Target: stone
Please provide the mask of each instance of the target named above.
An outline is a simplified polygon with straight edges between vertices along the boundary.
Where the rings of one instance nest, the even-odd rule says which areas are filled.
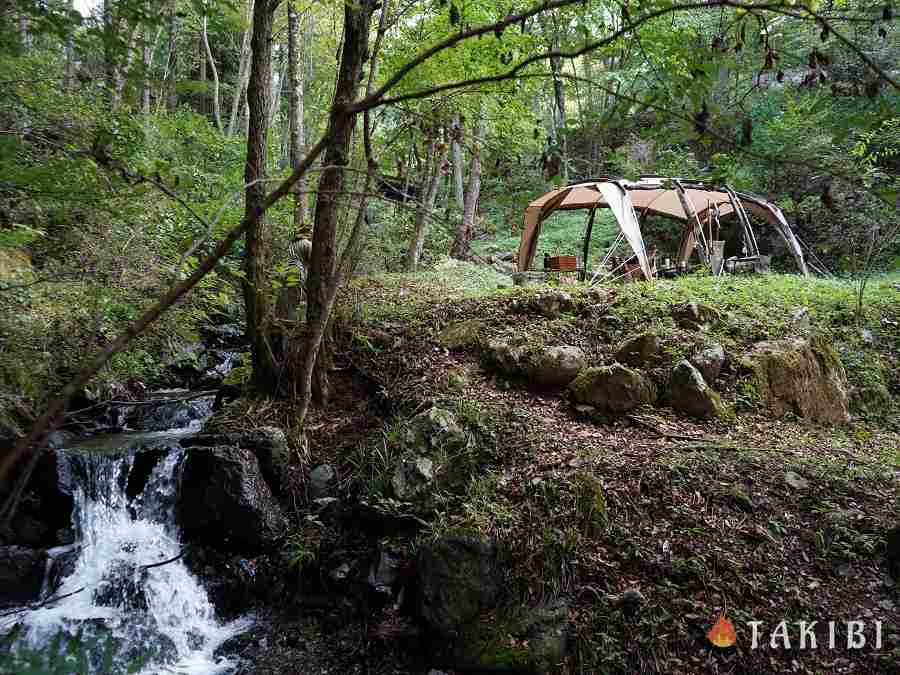
[[[568,604],[563,598],[553,602],[532,607],[520,606],[505,607],[497,610],[495,618],[475,622],[466,627],[454,645],[453,663],[454,669],[469,672],[507,672],[540,675],[557,671],[565,659],[568,651]]]
[[[231,446],[190,448],[183,464],[181,487],[175,512],[186,539],[216,547],[240,550],[257,550],[273,546],[284,528],[285,518],[262,474],[258,460],[251,451]]]
[[[334,468],[329,464],[323,464],[318,466],[311,471],[309,481],[307,486],[309,498],[315,500],[331,496],[335,486],[337,477]]]
[[[787,471],[784,475],[785,483],[794,490],[806,490],[809,486],[809,482],[804,478],[795,472],[791,471]]]
[[[656,388],[652,381],[640,372],[617,363],[610,366],[585,368],[570,385],[568,390],[572,399],[576,402],[593,406],[603,413],[621,414],[629,411],[641,405],[653,403],[657,395]]]
[[[492,540],[479,535],[455,534],[443,536],[420,546],[416,560],[416,575],[418,594],[416,601],[416,614],[432,632],[445,639],[454,639],[484,611],[494,609],[500,597],[503,581],[496,543]]]
[[[645,596],[637,589],[628,589],[619,596],[618,603],[625,617],[631,619],[638,615],[643,608],[647,603]]]
[[[540,293],[532,299],[531,304],[532,309],[546,318],[555,319],[559,318],[564,313],[573,313],[575,306],[572,296],[565,291],[555,290],[549,290]]]
[[[660,351],[660,339],[655,333],[647,332],[629,339],[620,346],[615,355],[615,360],[625,365],[636,367],[640,367],[650,365]]]
[[[47,555],[45,551],[16,546],[0,547],[0,606],[7,606],[20,605],[37,601],[39,598],[46,568]]]
[[[700,303],[692,302],[687,302],[672,307],[671,314],[677,325],[686,329],[698,331],[709,327],[713,325],[721,319],[721,314],[717,309],[711,306]]]
[[[544,348],[535,358],[529,369],[530,378],[537,385],[549,387],[567,386],[587,365],[587,359],[583,351],[575,346],[564,345]]]
[[[763,404],[777,416],[793,413],[818,422],[836,424],[849,422],[849,386],[844,368],[836,351],[823,337],[765,342],[756,344],[747,359],[753,371],[753,383]]]
[[[455,415],[449,410],[436,406],[413,417],[405,426],[401,439],[404,447],[419,454],[428,454],[434,450],[447,451],[461,450],[468,445],[468,436],[457,420]]]
[[[422,456],[403,458],[397,465],[391,478],[391,485],[395,496],[399,499],[408,501],[416,498],[429,491],[434,482],[434,463],[430,458]]]
[[[393,595],[393,588],[400,579],[400,566],[401,562],[399,558],[383,546],[379,545],[377,555],[370,568],[367,580],[369,587],[375,592],[387,595]]]
[[[807,333],[812,327],[812,320],[808,307],[800,307],[792,315],[790,322],[790,327],[801,333]]]
[[[708,344],[698,347],[689,359],[690,363],[699,370],[706,383],[711,385],[718,377],[724,364],[726,356],[724,349],[720,343],[709,343]]]
[[[211,412],[214,396],[191,399],[193,400],[133,407],[126,417],[126,424],[131,428],[142,431],[163,431],[180,428],[188,428],[192,422],[205,419]],[[187,392],[159,392],[155,395],[182,395]]]
[[[686,360],[682,360],[675,365],[670,377],[667,399],[673,408],[690,416],[702,419],[710,419],[721,415],[724,408],[718,393],[708,386],[699,370]]]
[[[482,335],[485,330],[487,325],[484,321],[476,319],[465,320],[451,324],[443,329],[438,336],[437,340],[440,345],[448,349],[453,350],[465,349],[478,345]]]
[[[525,349],[521,346],[509,344],[507,341],[489,341],[485,353],[485,357],[489,364],[502,373],[509,376],[517,376],[523,374],[525,367]]]
[[[888,531],[886,535],[886,547],[885,552],[888,568],[894,577],[900,579],[900,525]]]

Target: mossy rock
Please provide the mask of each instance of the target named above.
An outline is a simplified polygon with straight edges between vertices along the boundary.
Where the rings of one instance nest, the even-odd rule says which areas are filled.
[[[453,667],[467,671],[516,673],[540,675],[556,671],[565,659],[567,651],[568,606],[563,600],[535,607],[516,606],[502,609],[492,618],[483,618],[467,626],[462,632],[454,647]]]
[[[753,381],[762,403],[778,416],[792,413],[815,421],[835,424],[847,422],[849,418],[848,405],[849,401],[847,377],[839,356],[830,343],[824,337],[818,336],[810,340],[802,339],[758,343],[751,352],[750,363],[754,374]]]
[[[451,350],[468,349],[479,345],[487,325],[484,321],[476,319],[471,319],[451,324],[443,329],[438,336],[437,340],[440,345]]]
[[[646,332],[629,339],[623,343],[617,351],[615,357],[616,361],[623,364],[636,367],[640,367],[650,365],[660,351],[660,340],[658,335],[652,332]]]
[[[0,247],[0,280],[7,281],[20,278],[24,275],[30,277],[32,272],[32,262],[29,254],[21,249],[5,247]]]
[[[686,360],[682,360],[676,365],[671,374],[667,396],[670,404],[677,410],[693,417],[701,419],[709,419],[721,416],[725,410],[718,393],[708,386],[699,370]]]
[[[553,387],[562,387],[567,385],[587,366],[587,359],[580,347],[564,345],[545,348],[529,359],[530,363],[526,367],[532,381],[540,386]]]
[[[569,387],[569,394],[575,402],[592,406],[605,413],[618,414],[627,412],[639,406],[652,403],[656,400],[657,392],[654,383],[639,371],[615,363],[610,366],[587,368],[581,371]]]
[[[857,413],[876,414],[887,411],[891,406],[893,401],[888,388],[882,383],[875,383],[870,385],[853,388],[850,394],[850,404],[852,409]]]

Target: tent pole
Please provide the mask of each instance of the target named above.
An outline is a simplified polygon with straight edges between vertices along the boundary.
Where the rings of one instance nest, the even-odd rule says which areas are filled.
[[[703,229],[696,211],[680,181],[676,180],[674,182],[678,196],[689,222],[693,224],[694,233],[699,233],[699,237],[695,235],[695,246],[697,247],[701,260],[704,264],[708,263],[708,255],[702,242],[704,238],[703,233]],[[687,251],[685,258],[689,257],[691,251]]]
[[[580,279],[582,282],[586,281],[587,275],[587,265],[590,242],[596,211],[596,206],[590,210],[590,214],[588,219],[583,247],[583,258],[582,265],[583,269],[580,275]]]
[[[755,256],[760,255],[756,240],[752,230],[752,226],[740,200],[731,188],[726,186],[725,190],[729,197],[731,204],[736,216],[741,224],[743,231],[744,241],[750,255]]]

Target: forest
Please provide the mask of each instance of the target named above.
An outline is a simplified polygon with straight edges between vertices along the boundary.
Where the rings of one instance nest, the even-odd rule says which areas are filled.
[[[896,672],[900,658],[900,28],[891,0],[0,0],[0,673],[669,673]]]

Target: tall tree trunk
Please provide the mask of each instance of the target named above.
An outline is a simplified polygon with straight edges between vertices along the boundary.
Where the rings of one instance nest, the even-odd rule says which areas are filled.
[[[568,183],[567,141],[566,126],[566,108],[564,84],[561,76],[562,66],[562,57],[551,57],[550,62],[553,82],[554,100],[554,111],[553,122],[555,129],[554,135],[560,147],[562,156],[563,178]],[[558,37],[554,36],[553,46],[554,52],[559,49]]]
[[[461,207],[464,203],[464,182],[462,160],[461,144],[463,131],[459,112],[453,114],[450,134],[451,146],[451,160],[453,164],[453,183],[455,200],[458,207]]]
[[[280,107],[281,94],[285,77],[286,69],[285,55],[283,51],[279,54],[279,61],[277,69],[273,72],[272,77],[270,106],[268,114],[269,116],[269,128],[274,127],[276,117]]]
[[[169,27],[168,50],[168,69],[166,81],[166,101],[167,109],[171,112],[176,111],[178,105],[177,84],[177,64],[178,60],[177,43],[177,11],[176,0],[170,0],[169,5]]]
[[[115,96],[117,75],[115,66],[116,58],[115,49],[116,33],[113,16],[113,4],[114,0],[103,0],[102,10],[103,30],[103,39],[104,71],[106,94],[115,105]]]
[[[300,60],[299,35],[299,16],[293,0],[289,0],[287,8],[288,16],[288,64],[289,86],[289,163],[293,169],[302,158],[305,142],[303,86],[303,71]],[[306,219],[307,203],[305,192],[305,180],[301,180],[295,185],[293,222],[295,233],[299,234]]]
[[[28,54],[32,47],[33,39],[29,29],[29,22],[28,17],[24,14],[19,14],[18,26],[21,54]]]
[[[328,292],[334,284],[338,217],[345,180],[345,167],[348,163],[357,113],[345,111],[344,106],[355,98],[363,63],[367,56],[369,32],[375,0],[344,3],[344,37],[333,102],[331,106],[323,170],[318,184],[311,258],[307,286],[307,322],[311,336],[320,329],[325,335],[329,314]],[[327,338],[316,340],[309,338],[305,358],[316,363],[311,382],[301,382],[300,400],[307,406],[311,393],[321,402],[327,399],[330,356]]]
[[[149,37],[149,27],[145,27],[143,35],[142,48],[142,83],[141,110],[144,115],[149,115],[151,110],[151,86],[150,73],[152,57],[152,46]]]
[[[74,51],[74,42],[72,34],[74,28],[70,27],[67,36],[65,46],[65,64],[64,87],[66,91],[72,91],[74,87],[75,74]],[[74,0],[68,0],[68,7],[70,14],[74,9]]]
[[[201,17],[201,30],[198,39],[199,63],[199,75],[198,80],[204,86],[197,101],[197,112],[202,115],[207,114],[208,110],[206,84],[208,79],[207,72],[207,56],[204,39],[204,35],[206,16]]]
[[[214,119],[218,130],[222,133],[223,129],[219,96],[219,80],[218,71],[209,44],[207,26],[208,20],[204,14],[202,21],[202,38],[206,57],[205,62],[208,61],[213,77],[213,89],[212,98]]]
[[[245,93],[249,74],[249,66],[251,55],[251,30],[248,29],[243,32],[238,74],[236,85],[232,100],[231,111],[227,133],[228,136],[234,136],[242,108],[241,103]],[[254,0],[249,0],[248,5],[248,22],[253,15],[254,7]]]
[[[442,152],[437,149],[441,139],[435,138],[429,145],[425,164],[426,171],[420,194],[421,201],[416,214],[416,219],[413,236],[410,242],[406,258],[406,269],[410,272],[415,272],[423,249],[429,222],[433,212],[441,177],[440,167],[446,157],[446,147]]]
[[[136,41],[139,31],[139,26],[136,22],[130,31],[123,63],[120,56],[114,59],[113,66],[114,87],[112,101],[113,108],[118,107],[124,95],[124,91],[134,58]]]
[[[472,157],[469,172],[469,179],[465,195],[462,219],[458,225],[455,237],[450,252],[451,258],[464,259],[470,255],[470,242],[472,237],[475,216],[480,195],[481,179],[480,142],[483,126],[483,109],[479,114],[479,119],[472,142]]]
[[[274,13],[268,0],[258,0],[254,8],[251,44],[252,60],[247,92],[249,119],[247,139],[247,154],[244,177],[246,185],[245,215],[248,219],[264,204],[266,192],[265,184],[269,104],[271,83],[271,39]],[[247,337],[250,344],[253,365],[252,384],[259,391],[272,392],[277,383],[277,365],[267,338],[267,330],[270,314],[270,290],[268,278],[272,255],[271,229],[265,217],[260,217],[248,226],[245,239],[245,278],[243,284],[245,304]]]

